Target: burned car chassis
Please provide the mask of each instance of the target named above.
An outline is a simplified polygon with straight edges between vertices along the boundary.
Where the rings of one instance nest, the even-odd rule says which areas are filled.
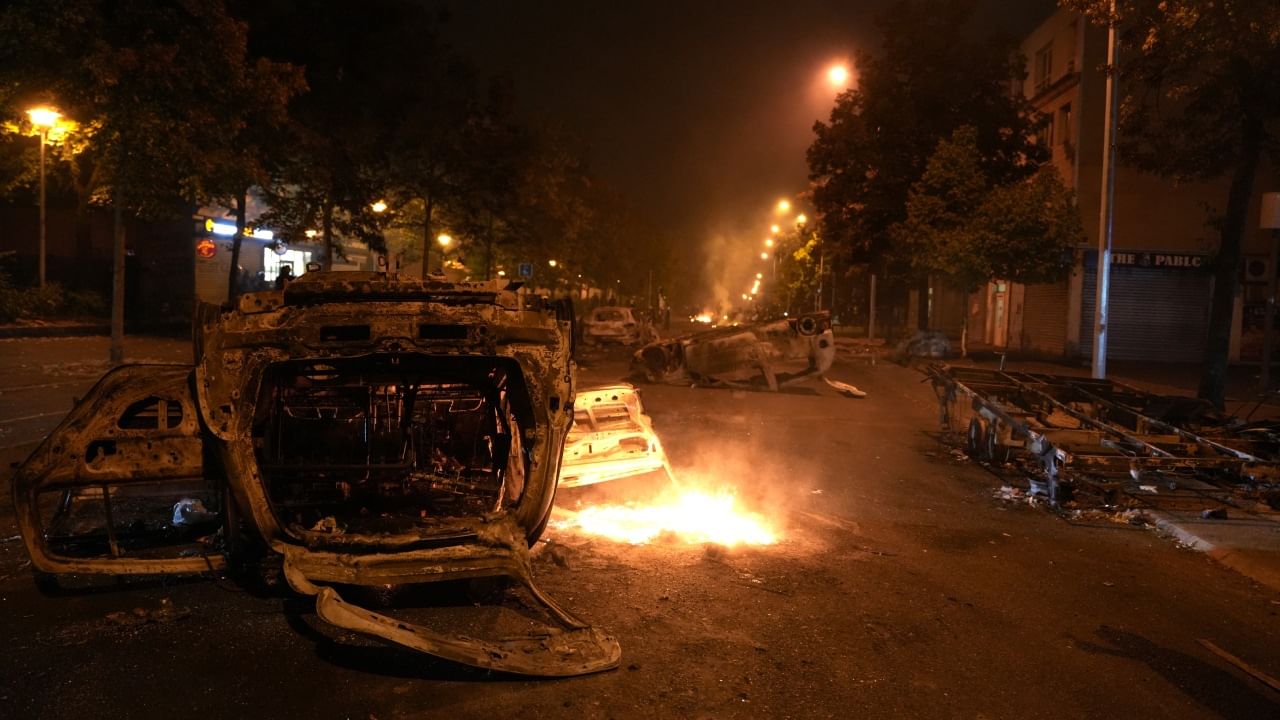
[[[532,581],[528,548],[549,519],[574,400],[570,312],[508,288],[505,282],[452,284],[367,273],[311,273],[278,291],[244,295],[233,310],[203,306],[197,316],[195,366],[123,366],[106,375],[19,470],[14,479],[15,507],[34,569],[42,573],[141,574],[199,572],[224,566],[225,554],[205,545],[219,526],[227,541],[245,537],[283,558],[284,574],[293,590],[316,597],[319,616],[340,627],[469,665],[529,675],[568,676],[617,667],[621,652],[614,639],[578,620],[541,592]],[[387,585],[488,577],[513,577],[535,598],[558,627],[514,640],[487,641],[446,636],[349,605],[330,584]],[[146,520],[136,510],[147,501],[174,508],[169,522]]]

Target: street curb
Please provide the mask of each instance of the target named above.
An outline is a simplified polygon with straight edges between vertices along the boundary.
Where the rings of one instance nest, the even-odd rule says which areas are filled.
[[[1280,592],[1280,569],[1256,562],[1232,549],[1218,546],[1180,525],[1163,513],[1149,512],[1156,528],[1174,537],[1185,547],[1205,554],[1216,562],[1235,571],[1248,578],[1275,591]]]
[[[78,324],[75,325],[19,326],[6,326],[0,327],[0,339],[54,337],[95,336],[101,336],[110,335],[110,326],[106,324]]]

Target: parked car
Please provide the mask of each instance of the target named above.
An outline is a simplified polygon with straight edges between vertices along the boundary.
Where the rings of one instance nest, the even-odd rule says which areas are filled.
[[[622,307],[605,306],[594,309],[583,319],[583,340],[588,344],[596,344],[614,342],[626,345],[635,345],[640,342],[642,334],[642,321],[638,319],[630,308]]]

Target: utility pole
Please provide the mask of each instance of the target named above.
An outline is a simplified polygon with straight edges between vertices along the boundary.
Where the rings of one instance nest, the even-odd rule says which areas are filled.
[[[873,271],[870,275],[869,300],[868,339],[872,341],[875,337],[876,296],[876,275]]]
[[[1104,133],[1103,140],[1104,150],[1101,173],[1101,190],[1096,278],[1097,282],[1092,367],[1092,378],[1105,380],[1108,331],[1109,301],[1109,280],[1111,260],[1114,209],[1113,208],[1117,135],[1117,77],[1118,71],[1116,13],[1116,0],[1111,0],[1110,7],[1111,20],[1108,30],[1108,46]]]
[[[46,284],[46,256],[47,230],[46,219],[47,215],[46,202],[46,148],[48,133],[48,127],[42,127],[40,137],[39,168],[39,230],[38,283],[42,290]]]

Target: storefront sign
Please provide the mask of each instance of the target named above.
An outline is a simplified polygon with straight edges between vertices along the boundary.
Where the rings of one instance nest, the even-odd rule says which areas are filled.
[[[195,249],[198,256],[202,258],[212,258],[217,252],[217,247],[215,242],[208,238],[201,238],[197,243]]]
[[[1168,253],[1128,252],[1112,252],[1112,266],[1126,266],[1177,269],[1196,269],[1206,267],[1208,259],[1205,255]]]

